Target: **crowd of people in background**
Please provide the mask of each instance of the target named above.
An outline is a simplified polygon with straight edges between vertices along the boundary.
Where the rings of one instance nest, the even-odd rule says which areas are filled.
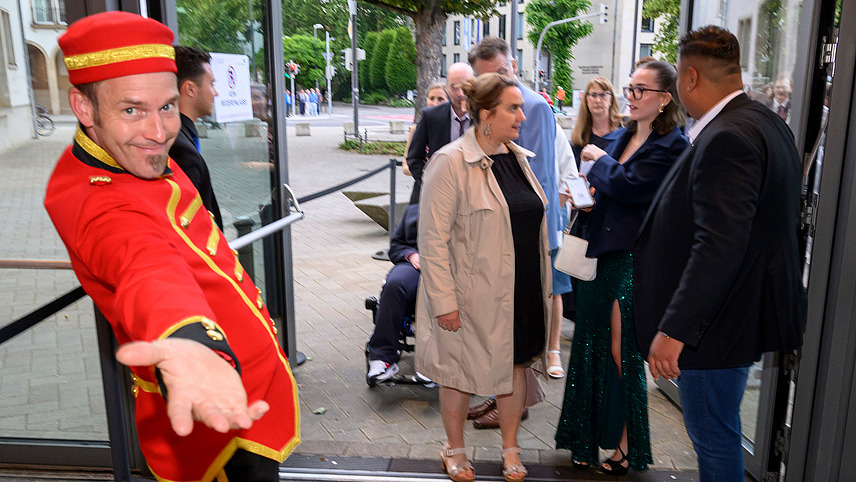
[[[287,113],[287,116],[297,115],[304,116],[316,116],[320,115],[322,105],[326,104],[328,92],[317,88],[311,88],[307,89],[298,89],[295,97],[287,88],[284,93]]]

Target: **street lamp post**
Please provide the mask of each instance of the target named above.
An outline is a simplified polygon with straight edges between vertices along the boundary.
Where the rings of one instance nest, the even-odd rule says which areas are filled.
[[[316,60],[317,58],[317,29],[321,28],[323,30],[324,26],[317,23],[313,25],[313,37],[314,39],[313,44],[315,55]],[[319,84],[317,80],[315,82],[315,88],[317,89],[319,88]]]
[[[329,32],[325,30],[326,56],[326,64],[325,75],[327,82],[328,115],[332,116],[332,94],[331,89],[332,71],[330,61],[331,61],[330,44],[330,40]]]

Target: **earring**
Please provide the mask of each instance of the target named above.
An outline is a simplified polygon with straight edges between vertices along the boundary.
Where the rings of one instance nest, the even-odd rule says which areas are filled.
[[[486,137],[490,137],[491,135],[491,129],[490,124],[487,124],[484,130],[484,134]]]
[[[661,105],[659,111],[659,113],[663,113],[665,106],[666,105]]]

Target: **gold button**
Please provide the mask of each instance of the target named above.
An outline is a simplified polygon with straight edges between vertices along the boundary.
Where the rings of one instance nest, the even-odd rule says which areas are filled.
[[[206,331],[207,336],[211,339],[215,341],[222,341],[224,338],[222,334],[218,331],[210,329]]]
[[[261,298],[260,297],[257,301],[257,307],[260,309],[262,309],[263,305]]]
[[[275,325],[272,325],[273,332],[276,336],[278,333],[278,331]]]
[[[214,214],[210,211],[208,211],[208,213],[211,219],[214,220],[215,218]]]
[[[207,251],[210,256],[215,256],[217,252],[216,249],[210,248]]]
[[[233,249],[231,250],[233,254],[237,257],[239,253],[238,252],[237,250]]]
[[[187,218],[183,217],[181,217],[179,221],[182,228],[187,229],[189,226],[189,221]]]
[[[139,386],[135,384],[136,385],[132,386],[132,393],[135,398],[138,397],[139,391],[140,390]]]
[[[203,317],[200,322],[206,330],[214,330],[217,328],[216,327],[215,323],[211,320]]]
[[[259,295],[261,295],[261,289],[257,287],[258,288],[256,288]]]
[[[243,280],[243,274],[241,273],[237,273],[236,276],[237,281],[242,282]]]

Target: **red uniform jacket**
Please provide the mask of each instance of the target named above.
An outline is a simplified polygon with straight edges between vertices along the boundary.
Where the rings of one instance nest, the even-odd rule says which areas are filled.
[[[276,339],[274,326],[257,290],[203,205],[193,184],[171,159],[163,176],[150,180],[137,178],[126,171],[79,129],[74,142],[61,156],[48,184],[45,206],[70,255],[72,266],[81,284],[112,325],[119,344],[140,340],[150,341],[178,335],[195,339],[236,358],[249,401],[264,399],[272,409],[249,429],[221,434],[197,423],[190,435],[179,438],[172,429],[166,413],[166,405],[151,367],[135,367],[136,422],[142,450],[153,473],[162,481],[208,481],[217,476],[236,449],[243,449],[282,462],[299,442],[299,413],[297,388],[285,356]]]

